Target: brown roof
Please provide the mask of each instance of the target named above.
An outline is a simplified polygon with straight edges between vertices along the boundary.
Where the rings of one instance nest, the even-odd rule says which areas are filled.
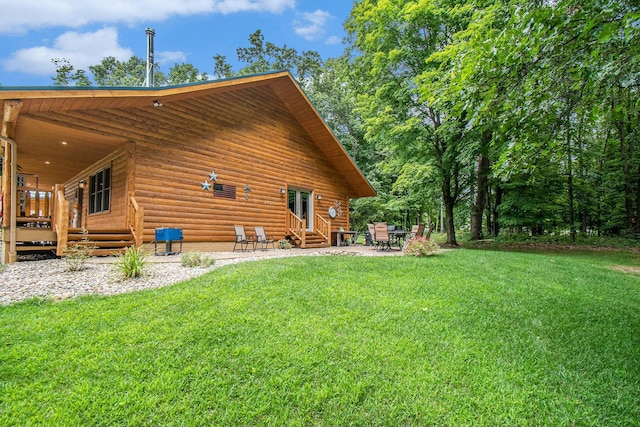
[[[69,151],[68,161],[42,174],[51,177],[40,186],[47,186],[64,181],[77,172],[78,163],[90,164],[109,154],[126,140],[126,131],[145,128],[145,120],[152,117],[181,132],[196,132],[193,124],[198,122],[197,111],[202,102],[213,102],[220,93],[267,86],[275,92],[322,152],[351,187],[351,197],[375,196],[375,191],[342,145],[337,139],[289,72],[283,71],[258,75],[200,83],[160,88],[138,88],[74,87],[20,88],[0,87],[0,98],[3,114],[1,133],[17,141],[19,164],[23,170],[40,171],[49,166],[44,162],[60,153],[61,141],[75,137],[79,140],[90,141],[78,149]],[[177,108],[149,108],[155,100]],[[250,96],[252,91],[242,90],[243,96]]]

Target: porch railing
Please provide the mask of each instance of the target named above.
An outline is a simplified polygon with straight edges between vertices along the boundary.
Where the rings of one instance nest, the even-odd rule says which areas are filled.
[[[324,237],[328,241],[330,241],[331,235],[331,222],[326,220],[320,215],[316,213],[315,216],[315,224],[316,232]]]
[[[67,250],[68,240],[69,218],[69,201],[65,199],[64,192],[64,186],[59,184],[55,186],[54,193],[53,222],[52,227],[57,235],[57,241],[56,254],[59,256],[63,256]]]
[[[127,226],[130,230],[133,236],[136,247],[140,247],[143,243],[144,217],[144,207],[139,206],[135,198],[132,193],[128,196],[127,219]]]
[[[298,239],[301,243],[301,247],[304,248],[306,245],[306,220],[302,219],[297,216],[289,209],[286,218],[286,230]]]
[[[28,222],[28,220],[34,218],[39,219],[38,221],[34,220],[32,222],[47,222],[42,220],[44,219],[51,218],[52,214],[51,203],[52,193],[47,191],[42,191],[25,188],[18,188],[17,200],[20,202],[20,207],[18,212],[19,222]]]

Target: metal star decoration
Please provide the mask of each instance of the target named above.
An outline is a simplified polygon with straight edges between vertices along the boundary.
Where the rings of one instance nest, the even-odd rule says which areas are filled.
[[[204,191],[209,191],[211,188],[211,183],[210,183],[205,180],[205,181],[201,183],[203,192]]]
[[[217,177],[218,177],[213,170],[209,175],[209,179],[211,182],[215,182],[217,181]]]

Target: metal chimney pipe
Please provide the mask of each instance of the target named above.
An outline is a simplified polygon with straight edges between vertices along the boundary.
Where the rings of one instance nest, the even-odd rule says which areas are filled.
[[[146,76],[146,87],[155,87],[154,76],[154,41],[155,31],[150,28],[146,28],[147,40],[147,53]]]

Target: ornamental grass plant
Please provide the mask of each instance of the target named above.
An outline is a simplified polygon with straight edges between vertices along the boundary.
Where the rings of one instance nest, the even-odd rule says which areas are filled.
[[[114,267],[117,272],[121,273],[124,279],[130,279],[143,276],[147,260],[147,256],[142,247],[130,246],[132,247],[127,248],[125,252],[119,256],[117,261]]]
[[[207,256],[199,252],[194,251],[191,251],[181,254],[181,265],[184,267],[209,267],[215,263],[215,259]]]
[[[31,425],[395,425],[640,426],[640,281],[638,256],[630,253],[521,253],[459,249],[432,258],[328,256],[269,259],[220,267],[192,280],[164,288],[109,297],[93,296],[58,302],[34,300],[0,308],[0,426]]]

